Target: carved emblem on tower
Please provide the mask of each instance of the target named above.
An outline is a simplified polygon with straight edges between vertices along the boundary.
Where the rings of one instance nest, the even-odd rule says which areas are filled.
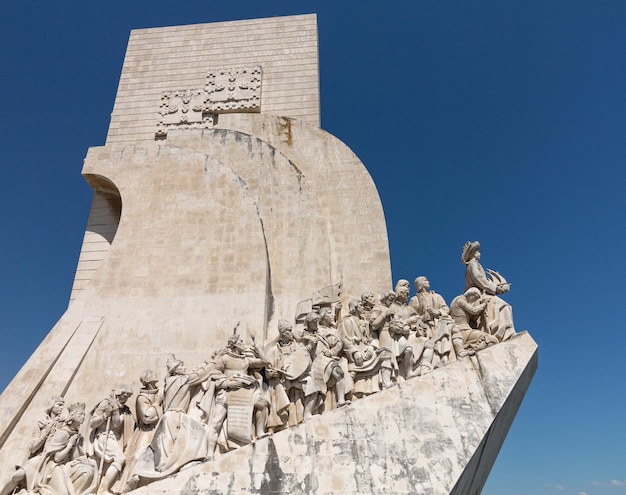
[[[260,112],[261,104],[262,67],[258,66],[249,68],[233,68],[209,70],[207,80],[207,91],[208,95],[207,106],[207,111],[213,113],[249,112],[256,113]]]
[[[162,138],[166,136],[169,128],[187,129],[194,128],[212,128],[217,121],[217,114],[224,113],[259,113],[261,109],[261,94],[262,70],[260,66],[244,68],[232,68],[212,69],[208,71],[206,87],[198,89],[166,91],[162,93],[157,126],[156,136]]]
[[[194,89],[190,90],[179,90],[162,92],[156,136],[166,136],[168,128],[175,127],[180,129],[197,128],[211,128],[213,125],[214,116],[205,111],[205,104],[207,96],[205,89]]]

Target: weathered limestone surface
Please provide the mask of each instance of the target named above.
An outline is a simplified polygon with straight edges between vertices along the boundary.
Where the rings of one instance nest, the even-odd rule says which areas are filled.
[[[230,164],[245,181],[247,186],[259,200],[260,212],[266,231],[272,276],[272,295],[275,307],[267,326],[275,330],[277,320],[290,314],[301,298],[300,287],[323,287],[343,280],[345,296],[358,297],[365,287],[390,287],[387,233],[383,211],[378,196],[370,194],[375,188],[371,177],[356,155],[342,142],[327,132],[298,120],[261,114],[234,114],[220,116],[219,129],[205,130],[199,133],[192,130],[171,131],[167,143],[205,152]],[[261,154],[271,153],[275,156],[284,156],[282,169],[275,160],[270,166],[251,167],[246,164],[255,145]],[[302,200],[305,193],[320,213],[313,225],[311,206]],[[359,238],[365,239],[366,247],[342,253]],[[292,183],[291,194],[287,188],[289,179]]]
[[[363,400],[223,455],[212,462],[182,471],[170,479],[154,483],[138,490],[137,494],[154,495],[173,493],[217,494],[258,493],[372,494],[479,495],[537,366],[537,346],[528,333],[524,332],[510,340],[481,351],[474,357],[461,360],[421,377],[413,379]]]

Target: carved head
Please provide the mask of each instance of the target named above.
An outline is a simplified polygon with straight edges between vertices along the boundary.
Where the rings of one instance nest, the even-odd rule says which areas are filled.
[[[430,288],[430,283],[427,278],[428,277],[422,276],[418,276],[414,281],[414,285],[418,294],[419,292],[428,291]]]
[[[241,337],[238,333],[234,332],[228,339],[228,348],[232,351],[241,354],[245,352],[245,346]]]
[[[376,302],[375,297],[373,292],[369,291],[366,291],[362,293],[361,298],[361,302],[363,306],[364,309],[370,310],[375,306]]]
[[[354,316],[360,316],[363,310],[363,307],[360,299],[353,299],[349,301],[348,306],[349,313]]]
[[[388,307],[394,301],[396,297],[396,293],[395,292],[391,290],[387,290],[380,295],[380,300],[382,304]]]
[[[409,280],[401,279],[397,283],[395,289],[396,297],[396,301],[400,304],[404,304],[408,300],[410,293],[410,285],[408,281]]]
[[[168,370],[168,373],[171,375],[177,374],[177,370],[178,370],[182,369],[183,363],[184,362],[178,359],[173,355],[167,360],[167,361],[166,365]]]
[[[156,373],[154,371],[150,370],[146,370],[142,372],[140,376],[140,380],[143,386],[146,387],[150,384],[154,384],[154,383],[158,382],[158,377]]]
[[[78,402],[72,404],[68,407],[69,413],[68,423],[73,423],[78,425],[83,423],[85,416],[85,408],[86,406],[84,402]]]
[[[292,325],[288,320],[284,319],[280,319],[278,322],[278,331],[281,338],[285,340],[289,340],[289,341],[293,340],[293,332],[292,334],[293,329]]]
[[[475,241],[471,242],[467,241],[464,246],[461,259],[462,263],[466,265],[473,259],[479,260],[480,255],[479,248],[480,250],[480,245],[479,241]]]
[[[131,387],[127,385],[124,385],[115,391],[115,395],[118,400],[122,405],[125,404],[128,399],[133,393]]]
[[[478,301],[481,297],[481,293],[479,289],[475,287],[472,287],[465,291],[464,295],[467,301],[472,302]]]
[[[46,414],[53,416],[59,416],[63,410],[64,404],[64,400],[62,397],[54,396],[50,398],[47,408],[45,410]]]
[[[404,324],[403,320],[399,318],[394,316],[390,321],[389,324],[390,329],[394,330],[396,333],[400,333],[404,326]]]
[[[324,326],[329,327],[333,325],[334,321],[333,313],[330,307],[322,307],[319,311],[319,317],[320,315],[319,324],[320,324]]]
[[[310,332],[316,332],[318,328],[318,325],[320,318],[319,314],[315,312],[309,312],[305,317],[304,321],[305,329]]]

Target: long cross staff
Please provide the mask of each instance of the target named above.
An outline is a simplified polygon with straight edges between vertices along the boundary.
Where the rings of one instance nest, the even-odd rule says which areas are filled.
[[[106,434],[103,451],[101,457],[96,486],[96,494],[100,493],[100,484],[103,474],[104,461],[105,459],[108,440],[109,436],[111,422],[112,410],[107,419]]]

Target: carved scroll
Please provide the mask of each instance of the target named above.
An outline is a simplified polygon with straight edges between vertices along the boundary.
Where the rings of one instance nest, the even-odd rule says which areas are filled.
[[[243,389],[233,390],[229,391],[228,400],[228,418],[227,423],[228,433],[228,437],[243,444],[251,443],[252,439],[252,417],[254,409],[252,397],[255,390],[242,388]]]

